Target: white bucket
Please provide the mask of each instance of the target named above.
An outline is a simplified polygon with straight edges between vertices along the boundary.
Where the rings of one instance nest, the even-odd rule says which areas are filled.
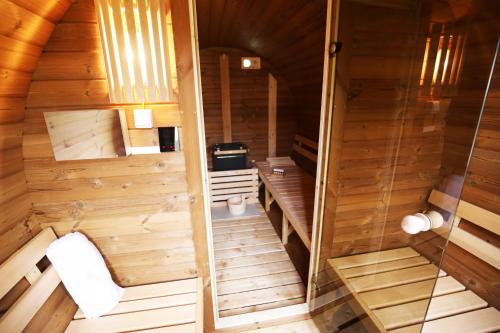
[[[246,201],[244,196],[242,195],[243,196],[233,197],[228,199],[227,201],[229,210],[231,214],[235,216],[244,214],[246,209]]]

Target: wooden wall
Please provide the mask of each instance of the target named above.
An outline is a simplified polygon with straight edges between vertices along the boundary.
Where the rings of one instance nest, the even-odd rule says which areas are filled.
[[[479,129],[468,168],[461,199],[500,215],[500,58],[497,58],[493,78],[481,120]],[[442,268],[457,278],[464,284],[495,307],[500,309],[500,272],[495,268],[475,257],[453,244],[448,243]],[[500,248],[500,237],[464,220],[459,226]]]
[[[271,72],[278,80],[277,142],[277,156],[288,155],[291,149],[293,137],[296,129],[295,117],[290,116],[293,112],[293,99],[286,80],[281,76],[263,59],[261,59],[261,70],[241,70],[241,57],[253,55],[245,51],[236,49],[209,48],[200,51],[203,104],[205,124],[205,130],[208,153],[208,163],[211,168],[211,146],[215,143],[223,142],[220,72],[219,58],[220,54],[227,54],[229,58],[232,135],[233,142],[243,142],[250,148],[249,160],[263,161],[268,155],[268,73]]]
[[[32,203],[28,194],[23,159],[23,123],[25,116],[25,106],[31,80],[43,48],[47,42],[55,26],[71,4],[70,0],[44,1],[2,0],[0,6],[0,162],[0,264],[4,260],[40,231],[40,227],[32,215]],[[55,332],[62,331],[68,317],[76,310],[76,306],[68,296],[63,286],[60,285],[31,322],[26,331],[41,332]],[[23,279],[15,288],[0,301],[0,314],[5,311],[30,284]],[[54,319],[48,324],[48,318]]]
[[[311,1],[307,0],[275,0],[271,1],[263,0],[243,0],[239,1],[225,0],[216,1],[202,0],[197,0],[198,25],[200,49],[215,47],[225,47],[236,48],[249,51],[264,58],[280,73],[288,84],[294,98],[294,115],[297,119],[297,132],[304,136],[317,140],[319,127],[324,44],[326,19],[326,0]]]
[[[339,39],[343,42],[343,48],[337,59],[336,94],[335,98],[336,132],[332,138],[328,185],[327,215],[325,238],[332,256],[360,253],[404,246],[410,237],[400,229],[401,217],[425,209],[427,196],[432,188],[439,183],[440,160],[443,144],[443,122],[447,109],[447,104],[443,103],[437,108],[429,101],[417,99],[418,83],[416,74],[422,59],[414,58],[414,54],[423,54],[423,44],[416,41],[415,34],[419,30],[418,8],[409,3],[405,6],[392,6],[388,4],[367,4],[355,1],[341,3]],[[435,126],[430,130],[423,130],[427,126]]]
[[[184,156],[184,152],[150,155],[131,156],[126,158],[55,162],[43,116],[44,111],[109,108],[108,90],[98,37],[98,33],[92,0],[81,0],[74,3],[56,27],[43,52],[33,77],[28,97],[24,133],[24,154],[27,184],[36,219],[43,226],[52,226],[60,236],[75,229],[85,233],[95,244],[103,254],[116,281],[125,286],[188,278],[196,275]],[[179,120],[178,107],[167,112],[175,112]]]
[[[0,251],[0,262],[4,261],[7,257],[32,237],[38,230],[38,226],[30,221],[31,205],[27,192],[22,152],[22,136],[25,101],[28,91],[32,74],[36,67],[41,51],[53,30],[55,25],[70,5],[70,1],[48,1],[41,3],[22,1],[0,1],[0,8],[1,17],[0,22],[0,173]]]

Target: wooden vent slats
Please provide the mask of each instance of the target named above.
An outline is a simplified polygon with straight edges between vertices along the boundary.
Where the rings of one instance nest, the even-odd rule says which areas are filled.
[[[213,171],[209,173],[210,198],[212,207],[226,206],[226,200],[232,197],[244,195],[247,199],[247,203],[256,203],[258,196],[258,172],[256,168],[252,168],[248,169],[223,171]]]

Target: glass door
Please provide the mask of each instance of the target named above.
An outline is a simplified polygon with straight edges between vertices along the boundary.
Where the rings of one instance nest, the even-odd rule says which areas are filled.
[[[328,30],[323,93],[323,122],[320,137],[315,224],[309,294],[309,305],[322,313],[314,319],[327,331],[356,332],[388,331],[411,326],[418,331],[425,316],[436,281],[443,281],[449,276],[440,266],[461,191],[481,111],[498,36],[496,27],[488,17],[489,10],[484,2],[471,0],[459,6],[456,2],[414,1],[336,0],[329,4],[330,26]]]

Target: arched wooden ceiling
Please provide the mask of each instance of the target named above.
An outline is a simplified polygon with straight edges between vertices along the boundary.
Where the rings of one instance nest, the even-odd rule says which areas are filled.
[[[24,170],[22,147],[23,124],[25,112],[25,104],[31,81],[32,75],[37,65],[44,46],[52,33],[55,26],[73,2],[69,0],[45,0],[41,1],[23,0],[0,0],[0,213],[0,242],[2,246],[0,250],[0,263],[30,238],[35,233],[38,226],[30,223],[31,201],[28,195]]]
[[[219,47],[229,47],[247,50],[264,58],[268,61],[286,78],[295,98],[296,106],[300,117],[300,113],[318,118],[319,122],[326,16],[326,0],[196,0],[197,8],[199,43],[200,48]],[[314,133],[317,129],[311,128],[310,132]]]

